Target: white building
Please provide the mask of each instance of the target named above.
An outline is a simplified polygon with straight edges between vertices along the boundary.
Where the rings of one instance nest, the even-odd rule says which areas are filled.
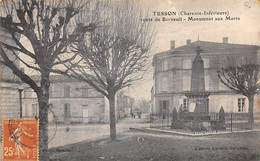
[[[236,57],[245,58],[253,55],[255,63],[259,63],[259,47],[254,45],[234,44],[228,44],[228,38],[224,38],[222,43],[199,41],[191,42],[191,40],[187,40],[187,44],[181,47],[175,48],[175,41],[171,41],[171,49],[157,54],[156,53],[153,59],[154,75],[154,86],[151,92],[152,96],[152,108],[151,110],[153,114],[159,114],[162,109],[167,109],[171,112],[175,106],[178,109],[181,105],[189,111],[193,112],[195,105],[194,103],[190,103],[189,99],[185,95],[186,92],[190,91],[191,83],[191,75],[192,61],[194,60],[196,53],[196,49],[198,46],[203,50],[201,56],[204,62],[205,84],[205,90],[210,93],[208,101],[209,112],[218,112],[223,105],[225,112],[235,112],[244,113],[248,112],[248,100],[245,96],[235,93],[221,83],[217,75],[217,73],[214,69],[221,66],[222,62],[229,58],[233,59]],[[259,94],[255,95],[254,110],[256,112],[259,105],[256,101],[259,101]]]

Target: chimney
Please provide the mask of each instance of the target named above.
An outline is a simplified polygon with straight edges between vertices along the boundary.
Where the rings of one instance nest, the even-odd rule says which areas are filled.
[[[228,43],[228,37],[223,37],[223,43]]]
[[[175,40],[171,40],[170,43],[171,44],[170,48],[171,50],[175,49]]]
[[[186,41],[188,46],[189,45],[191,44],[191,39],[187,39]]]

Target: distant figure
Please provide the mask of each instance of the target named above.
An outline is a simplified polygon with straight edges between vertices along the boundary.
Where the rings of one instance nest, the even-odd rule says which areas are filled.
[[[183,105],[181,104],[179,108],[180,111],[183,111]]]
[[[134,116],[133,112],[131,112],[131,116],[133,119]]]
[[[183,108],[182,103],[179,108],[179,118],[182,119],[183,119]]]
[[[138,117],[140,120],[142,112],[138,111],[140,112],[137,112]]]

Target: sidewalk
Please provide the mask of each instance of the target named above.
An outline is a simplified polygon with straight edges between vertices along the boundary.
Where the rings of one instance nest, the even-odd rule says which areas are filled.
[[[133,127],[128,128],[131,130],[136,130],[145,132],[156,133],[163,133],[175,135],[188,136],[192,137],[207,136],[219,135],[228,134],[242,133],[255,132],[260,132],[260,129],[249,130],[237,131],[232,131],[234,132],[228,131],[213,131],[205,133],[192,133],[184,132],[176,130],[165,130],[153,128],[143,128]]]

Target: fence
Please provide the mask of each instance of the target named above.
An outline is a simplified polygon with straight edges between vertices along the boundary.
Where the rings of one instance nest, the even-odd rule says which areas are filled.
[[[177,121],[177,126],[176,130],[185,132],[189,132],[194,133],[194,132],[198,133],[203,132],[203,133],[208,132],[231,131],[251,130],[252,128],[252,124],[248,122],[249,114],[247,113],[224,113],[224,120],[219,120],[219,113],[210,113],[209,112],[210,120],[204,121],[200,121],[200,122],[196,121],[187,119],[181,119],[179,118],[180,116],[178,115],[178,119],[175,120],[175,124]],[[150,118],[150,127],[153,128],[167,129],[171,129],[172,121],[173,116],[169,114],[165,116],[159,115],[151,115]],[[199,128],[194,128],[194,126],[199,126]],[[188,113],[191,114],[192,116],[192,113]]]
[[[252,124],[250,123],[248,123],[249,118],[249,114],[247,113],[225,113],[225,124],[226,130],[231,131],[236,131],[247,130],[252,129]],[[211,120],[218,121],[219,121],[219,113],[211,113],[210,116],[211,116]]]
[[[165,117],[164,117],[161,115],[150,115],[150,127],[155,128],[159,128],[168,127],[168,129],[171,125],[172,117],[172,115],[168,115]]]

